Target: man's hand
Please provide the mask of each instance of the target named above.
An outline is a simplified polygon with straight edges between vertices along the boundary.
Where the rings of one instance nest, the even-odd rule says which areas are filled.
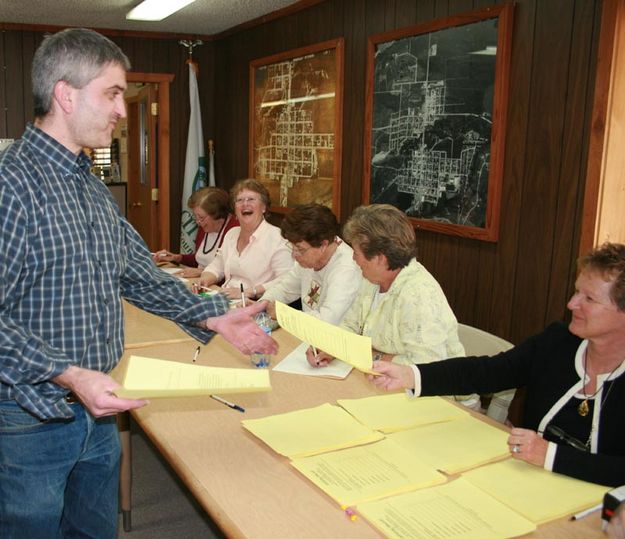
[[[221,316],[210,318],[206,320],[206,328],[218,333],[243,353],[248,354],[255,352],[273,354],[277,352],[278,346],[275,340],[264,332],[255,322],[252,317],[265,309],[267,302],[263,301],[246,307],[232,310]]]
[[[391,391],[401,389],[414,389],[415,382],[412,368],[407,365],[399,365],[386,361],[377,361],[373,363],[373,370],[381,375],[380,376],[368,375],[368,379],[377,387]]]
[[[111,392],[120,386],[114,379],[107,375],[97,371],[72,366],[51,381],[61,386],[71,390],[94,417],[99,417],[117,414],[117,413],[141,407],[149,403],[145,400],[123,399],[116,396]]]

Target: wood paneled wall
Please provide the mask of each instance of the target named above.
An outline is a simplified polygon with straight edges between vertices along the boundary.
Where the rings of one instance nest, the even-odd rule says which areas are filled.
[[[550,320],[567,318],[565,305],[573,286],[579,239],[601,7],[601,0],[518,0],[515,6],[512,62],[501,216],[500,241],[489,243],[417,230],[419,258],[441,284],[459,320],[497,334],[516,343],[543,328]],[[347,217],[361,202],[362,190],[366,51],[367,36],[494,4],[497,0],[327,0],[285,17],[208,42],[193,52],[199,62],[205,139],[215,139],[217,182],[227,188],[237,179],[247,176],[249,62],[253,59],[339,37],[345,38],[345,61],[343,123],[342,215]],[[176,246],[188,116],[188,79],[185,54],[177,40],[123,37],[112,37],[130,57],[135,71],[174,73],[171,91],[171,214],[172,244]],[[0,36],[0,59],[6,67],[0,82],[0,99],[6,110],[0,115],[0,137],[19,137],[31,113],[29,70],[33,53],[42,37],[42,33],[7,29]]]
[[[459,320],[517,342],[543,328],[550,320],[567,318],[566,303],[574,282],[583,193],[601,2],[593,0],[517,0],[515,7],[509,109],[499,243],[494,244],[417,230],[419,259],[440,282]],[[218,171],[226,185],[247,174],[248,92],[248,64],[253,59],[338,37],[345,38],[345,59],[343,127],[342,215],[347,217],[362,200],[364,114],[367,37],[372,34],[421,23],[494,4],[489,0],[330,0],[291,15],[216,41],[215,136],[218,146]]]

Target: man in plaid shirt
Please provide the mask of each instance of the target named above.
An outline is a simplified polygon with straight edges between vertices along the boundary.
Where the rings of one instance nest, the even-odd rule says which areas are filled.
[[[109,147],[114,126],[126,115],[124,97],[129,60],[116,45],[93,30],[71,29],[46,37],[34,56],[32,73],[35,108],[35,123],[28,125],[22,138],[0,154],[0,387],[0,534],[4,538],[93,537],[116,538],[119,447],[115,413],[143,406],[147,402],[117,398],[112,392],[118,385],[107,373],[116,365],[123,351],[123,323],[122,298],[149,312],[171,319],[190,335],[205,343],[218,331],[243,352],[262,351],[275,352],[276,344],[255,325],[251,316],[263,308],[263,304],[229,312],[227,299],[220,295],[204,300],[190,293],[180,281],[156,269],[144,242],[119,212],[105,185],[89,172],[91,164],[82,148]]]

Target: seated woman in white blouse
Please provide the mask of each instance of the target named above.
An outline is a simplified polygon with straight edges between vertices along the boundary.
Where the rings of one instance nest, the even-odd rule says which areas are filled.
[[[339,225],[336,218],[330,209],[324,205],[312,203],[300,206],[286,215],[281,225],[282,235],[290,244],[295,264],[292,268],[270,286],[260,299],[270,301],[267,310],[271,317],[275,319],[275,300],[288,304],[300,298],[303,311],[312,316],[333,324],[339,323],[354,300],[359,290],[362,278],[360,269],[354,261],[352,249],[338,237]]]
[[[262,183],[254,179],[245,179],[237,182],[231,190],[231,198],[240,227],[231,229],[226,235],[221,248],[212,262],[202,271],[200,285],[209,286],[224,280],[222,290],[231,299],[241,298],[241,284],[247,298],[258,298],[272,282],[290,269],[294,264],[285,239],[281,237],[280,229],[265,221],[265,215],[270,205],[269,193]]]
[[[188,254],[172,253],[166,250],[160,250],[154,254],[153,259],[156,263],[163,262],[171,262],[184,265],[189,267],[180,270],[176,275],[183,277],[199,277],[206,266],[212,262],[228,231],[239,224],[235,216],[231,212],[229,194],[222,189],[214,187],[204,187],[192,193],[188,200],[187,205],[191,211],[198,226],[195,244],[197,252]]]

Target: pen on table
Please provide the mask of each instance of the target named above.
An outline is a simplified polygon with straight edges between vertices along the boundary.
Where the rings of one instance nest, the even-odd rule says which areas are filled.
[[[570,517],[570,520],[578,520],[583,518],[591,514],[592,513],[601,509],[603,505],[602,503],[601,503],[594,506],[583,511],[577,513]]]
[[[193,362],[195,363],[199,355],[200,351],[200,346],[197,346],[197,347],[194,354],[193,358]]]
[[[211,398],[233,409],[241,412],[245,412],[244,408],[234,403],[228,401],[218,396],[214,395],[210,395],[210,399]]]
[[[241,296],[242,306],[245,307],[246,305],[244,290],[243,284],[241,282],[240,286]]]

